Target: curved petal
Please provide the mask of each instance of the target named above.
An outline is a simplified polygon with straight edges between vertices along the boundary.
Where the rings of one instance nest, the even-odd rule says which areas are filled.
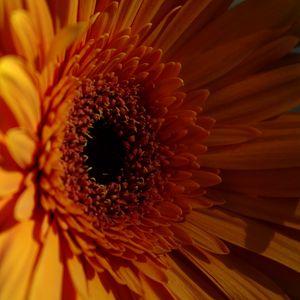
[[[20,186],[23,177],[22,173],[18,172],[11,171],[7,171],[1,168],[0,169],[0,197],[11,195],[15,193],[17,191]]]
[[[34,184],[31,184],[30,186],[26,188],[23,192],[18,198],[16,202],[16,204],[14,208],[14,216],[16,220],[21,221],[28,220],[33,214],[33,213],[35,206],[36,199],[35,198],[36,189]]]
[[[37,88],[28,74],[25,70],[25,67],[18,58],[10,56],[5,56],[0,59],[0,95],[15,116],[20,125],[25,128],[30,129],[34,132],[40,119],[40,102],[37,90]]]
[[[14,128],[7,131],[5,138],[6,146],[10,154],[17,164],[23,169],[24,169],[32,164],[34,159],[34,152],[36,147],[35,143],[25,130],[24,130],[20,128]]]

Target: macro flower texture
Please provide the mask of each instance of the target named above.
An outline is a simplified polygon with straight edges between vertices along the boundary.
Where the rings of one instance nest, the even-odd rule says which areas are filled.
[[[300,118],[294,107],[300,106],[300,55],[298,50],[300,35],[300,0],[247,0],[237,5],[226,0],[0,0],[0,287],[0,300],[47,299],[143,300],[260,299],[300,299]]]

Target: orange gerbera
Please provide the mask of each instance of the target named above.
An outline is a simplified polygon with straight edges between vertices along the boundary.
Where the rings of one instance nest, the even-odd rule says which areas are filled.
[[[289,112],[300,103],[300,55],[292,50],[299,44],[300,28],[300,2],[296,0],[248,0],[237,6],[231,6],[231,0],[157,0],[77,0],[0,0],[0,107],[1,111],[0,130],[0,299],[152,299],[273,299],[300,298],[300,266],[300,183],[300,123],[298,114]]]

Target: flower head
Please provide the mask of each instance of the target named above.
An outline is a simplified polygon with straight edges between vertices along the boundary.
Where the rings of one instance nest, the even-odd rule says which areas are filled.
[[[300,74],[299,55],[293,50],[299,42],[299,1],[246,1],[235,7],[230,7],[231,1],[110,1],[2,0],[0,32],[0,107],[4,117],[0,122],[0,215],[0,299],[11,299],[218,299],[282,299],[299,296],[298,286],[300,265],[299,220],[299,116],[289,111],[300,104],[299,78]],[[285,274],[293,277],[292,284],[286,280]]]

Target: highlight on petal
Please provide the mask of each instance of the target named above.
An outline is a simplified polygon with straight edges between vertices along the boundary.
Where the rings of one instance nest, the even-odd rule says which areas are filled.
[[[11,17],[11,22],[14,33],[15,43],[18,50],[18,54],[24,57],[34,64],[38,53],[38,41],[36,37],[36,31],[34,25],[30,16],[25,10],[18,10],[14,11]]]
[[[25,189],[18,198],[14,209],[14,216],[16,220],[21,221],[28,220],[32,216],[34,208],[35,208],[36,196],[36,189],[35,187],[32,183],[31,185],[25,188]]]
[[[0,59],[0,95],[15,116],[20,125],[25,128],[34,132],[40,119],[40,102],[37,90],[32,80],[29,75],[25,70],[25,67],[18,57],[6,56],[1,58]]]
[[[11,128],[6,134],[5,138],[5,142],[6,146],[12,157],[21,168],[25,169],[30,166],[33,162],[34,158],[33,156],[35,151],[36,146],[33,140],[26,131],[20,128]]]
[[[1,168],[0,169],[0,197],[11,195],[16,192],[20,186],[23,176],[21,172],[11,171],[7,171]]]

